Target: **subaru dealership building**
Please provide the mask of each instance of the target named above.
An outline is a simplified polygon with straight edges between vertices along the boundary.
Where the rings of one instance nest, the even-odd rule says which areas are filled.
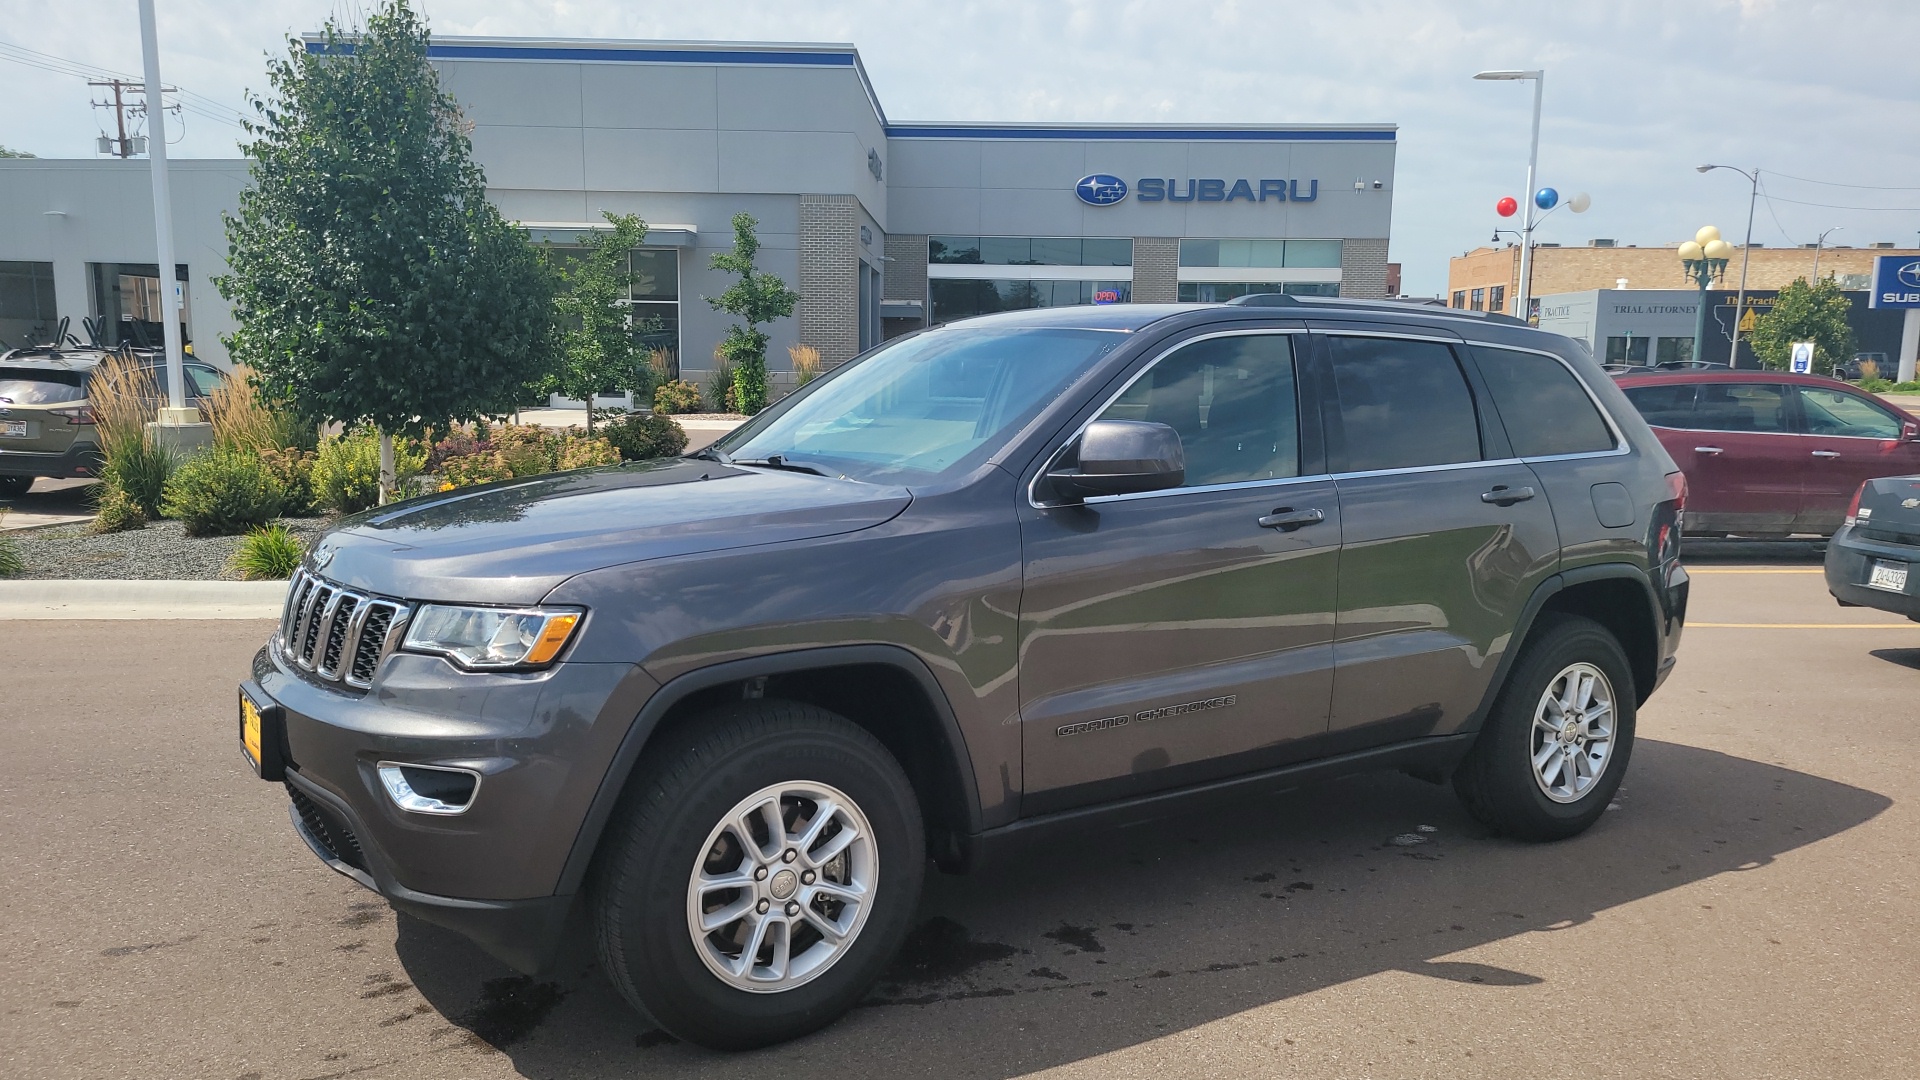
[[[795,316],[771,326],[776,387],[788,378],[786,345],[813,345],[831,365],[898,333],[985,312],[1048,305],[1226,299],[1250,291],[1384,297],[1396,134],[1394,126],[920,123],[888,118],[852,45],[577,41],[435,37],[430,53],[471,123],[473,147],[498,207],[540,241],[568,245],[611,213],[640,215],[650,229],[635,257],[634,311],[653,320],[655,341],[676,350],[684,377],[701,379],[731,318],[705,303],[729,283],[708,258],[732,244],[731,217],[744,210],[760,220],[761,267],[782,277],[803,296]],[[15,342],[36,325],[97,316],[115,333],[151,332],[157,284],[146,164],[136,160],[0,160],[0,336]],[[225,270],[221,212],[234,210],[248,167],[237,159],[174,162],[174,222],[188,329],[197,354],[220,361],[231,318],[210,280]]]

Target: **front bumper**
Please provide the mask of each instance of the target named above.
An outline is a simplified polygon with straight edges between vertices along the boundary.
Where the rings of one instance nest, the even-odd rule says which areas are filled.
[[[1893,543],[1866,538],[1855,526],[1843,526],[1827,543],[1824,567],[1825,578],[1830,594],[1843,604],[1876,608],[1920,621],[1920,546]],[[1905,563],[1910,566],[1905,592],[1898,593],[1866,586],[1874,560]]]
[[[635,665],[562,663],[539,673],[480,675],[458,671],[440,658],[397,653],[387,658],[367,694],[350,693],[314,684],[288,668],[271,645],[256,656],[249,692],[260,704],[277,706],[276,731],[296,832],[327,865],[385,896],[396,908],[461,933],[520,971],[539,971],[554,954],[573,898],[558,891],[562,871],[616,749],[656,684]],[[467,812],[451,817],[400,810],[378,779],[379,761],[461,767],[484,777]]]

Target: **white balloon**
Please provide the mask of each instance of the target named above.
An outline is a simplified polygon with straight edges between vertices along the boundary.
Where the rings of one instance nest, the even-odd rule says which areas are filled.
[[[1591,198],[1589,194],[1584,192],[1579,192],[1569,198],[1567,205],[1571,212],[1578,214],[1583,213],[1591,206]]]

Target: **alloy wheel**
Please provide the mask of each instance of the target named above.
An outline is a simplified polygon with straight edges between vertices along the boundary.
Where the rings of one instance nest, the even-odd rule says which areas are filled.
[[[1615,728],[1614,691],[1605,673],[1593,664],[1582,662],[1567,666],[1548,683],[1534,711],[1530,743],[1533,773],[1540,790],[1555,803],[1569,804],[1579,801],[1600,780],[1611,758]]]

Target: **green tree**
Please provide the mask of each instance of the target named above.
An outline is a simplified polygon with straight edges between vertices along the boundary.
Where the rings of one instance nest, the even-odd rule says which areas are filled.
[[[12,158],[19,159],[31,159],[36,157],[36,155],[28,151],[12,149],[0,144],[0,159]]]
[[[709,305],[745,321],[745,325],[731,325],[717,350],[733,366],[736,407],[749,416],[765,407],[767,396],[765,352],[770,338],[759,326],[779,318],[791,316],[800,298],[778,275],[758,271],[755,261],[759,247],[756,232],[758,222],[744,211],[731,218],[736,240],[732,251],[711,255],[711,268],[734,274],[737,280],[719,296],[708,298]]]
[[[1755,354],[1766,367],[1782,371],[1789,368],[1792,342],[1815,342],[1813,369],[1818,374],[1831,375],[1837,361],[1851,357],[1855,349],[1855,336],[1848,319],[1852,304],[1831,276],[1810,285],[1803,276],[1779,291],[1771,311],[1757,317],[1748,340]]]
[[[269,100],[256,99],[244,151],[254,161],[237,217],[225,216],[230,273],[217,281],[239,327],[225,342],[270,399],[286,402],[305,421],[372,425],[381,432],[382,501],[394,487],[392,435],[510,411],[523,403],[556,360],[552,275],[522,231],[505,221],[486,197],[484,175],[473,161],[465,122],[427,60],[428,29],[405,0],[388,0],[353,34],[328,19],[322,49],[310,54],[301,40],[290,40],[287,57],[269,63]]]
[[[585,250],[574,257],[556,260],[562,289],[555,302],[560,317],[562,362],[554,373],[552,388],[564,396],[588,402],[587,433],[593,432],[592,397],[610,387],[623,387],[650,402],[654,377],[638,338],[647,326],[635,324],[628,301],[632,283],[631,252],[643,242],[648,228],[636,215],[619,216],[602,211],[612,229],[589,233],[582,242]]]

